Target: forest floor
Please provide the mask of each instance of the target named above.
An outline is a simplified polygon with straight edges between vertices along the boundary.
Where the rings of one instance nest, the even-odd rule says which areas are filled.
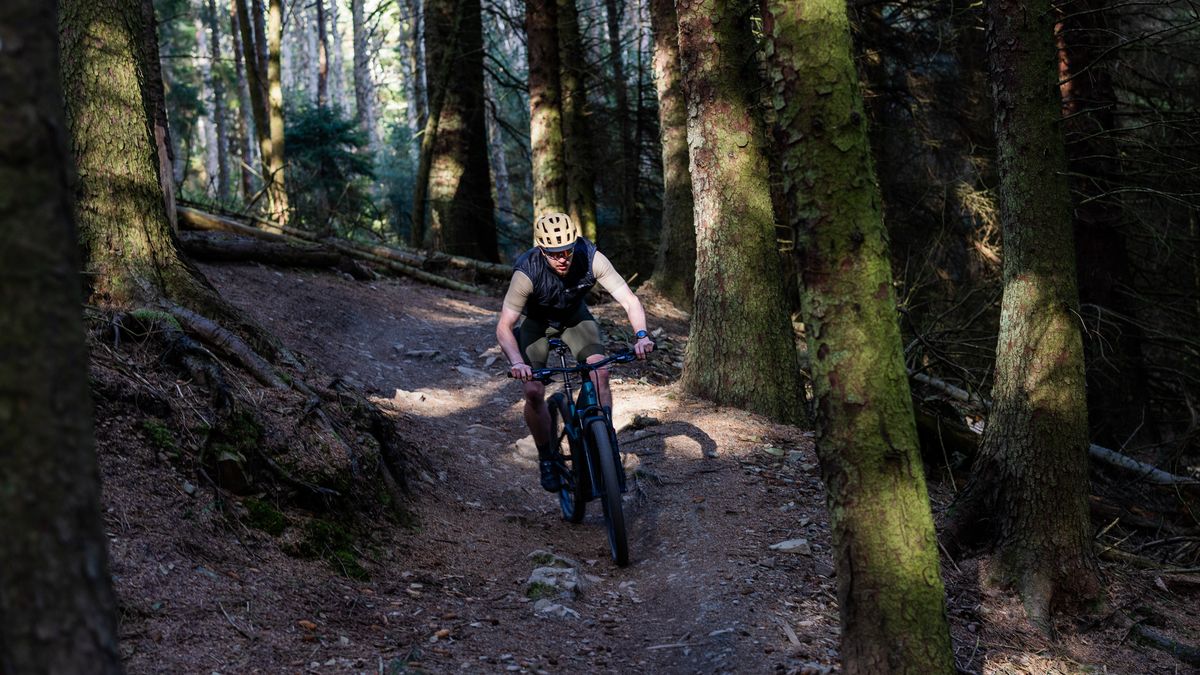
[[[252,526],[243,506],[166,457],[136,405],[96,395],[98,442],[113,573],[120,601],[122,651],[130,672],[274,673],[511,672],[837,672],[839,626],[827,520],[810,431],[774,424],[739,410],[722,408],[682,395],[672,381],[687,337],[686,316],[652,297],[645,299],[652,329],[660,330],[655,364],[635,363],[614,372],[615,418],[632,486],[625,500],[632,561],[625,569],[612,565],[597,501],[579,526],[562,522],[555,498],[540,490],[517,385],[509,380],[493,334],[499,302],[395,279],[356,282],[337,274],[237,264],[202,267],[217,289],[327,374],[357,387],[392,417],[413,449],[408,520],[375,517],[347,527],[360,569],[286,554],[305,513],[289,509],[275,535]],[[1151,606],[1161,631],[1192,643],[1199,634],[1195,586],[1167,585],[1155,575],[1104,563],[1110,593],[1105,610],[1076,624],[1062,624],[1054,642],[1023,625],[1019,604],[980,591],[980,564],[953,560],[945,568],[956,662],[963,672],[1189,673],[1185,664],[1130,637],[1129,608]],[[179,381],[151,359],[111,355],[93,365],[93,382],[113,377],[113,362],[187,406],[192,383]],[[575,571],[567,590],[527,582],[552,556]],[[620,308],[610,304],[593,308],[612,338],[629,329]],[[934,484],[934,503],[944,507],[948,488]],[[772,550],[772,544],[804,539],[791,550]],[[172,436],[186,447],[187,430],[171,429]]]

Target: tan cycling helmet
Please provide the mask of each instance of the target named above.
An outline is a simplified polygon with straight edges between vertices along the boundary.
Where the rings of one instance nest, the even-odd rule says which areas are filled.
[[[559,212],[551,212],[543,215],[536,220],[534,227],[534,244],[548,252],[556,252],[566,250],[572,247],[580,235],[578,228],[569,215]]]

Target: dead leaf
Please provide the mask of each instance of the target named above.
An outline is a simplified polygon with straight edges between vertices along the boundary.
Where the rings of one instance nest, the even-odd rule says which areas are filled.
[[[311,621],[307,620],[300,620],[296,623],[302,628],[309,631],[315,631],[318,625]]]

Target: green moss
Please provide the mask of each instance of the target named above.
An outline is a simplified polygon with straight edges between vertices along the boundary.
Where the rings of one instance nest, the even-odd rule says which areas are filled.
[[[319,519],[313,519],[306,528],[305,537],[294,549],[294,555],[305,558],[318,558],[326,560],[335,570],[352,579],[365,580],[370,577],[358,561],[354,546],[352,531],[346,526]]]
[[[551,585],[539,582],[534,582],[527,587],[526,592],[526,596],[533,600],[537,600],[545,598],[552,598],[558,595],[559,589]]]
[[[147,327],[159,324],[165,323],[177,330],[182,330],[182,329],[175,317],[168,313],[163,311],[143,308],[130,312],[131,317]]]
[[[251,526],[275,536],[282,534],[288,523],[286,516],[271,504],[260,499],[246,499],[243,503],[248,512],[248,521]]]
[[[173,434],[169,428],[160,420],[153,418],[146,418],[141,422],[140,427],[147,439],[153,446],[162,451],[173,454],[179,450]]]

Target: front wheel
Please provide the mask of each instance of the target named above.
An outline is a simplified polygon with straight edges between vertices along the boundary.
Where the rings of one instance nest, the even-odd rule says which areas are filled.
[[[551,420],[552,448],[561,458],[559,477],[561,486],[559,494],[559,503],[563,519],[572,523],[580,523],[584,519],[586,508],[586,481],[580,479],[587,461],[582,455],[581,443],[572,440],[566,428],[571,419],[567,401],[563,393],[556,393],[547,400]]]
[[[588,437],[597,458],[600,470],[603,511],[607,527],[612,558],[618,566],[626,566],[629,562],[627,537],[622,505],[621,482],[618,472],[623,470],[618,464],[612,447],[608,425],[602,420],[593,420],[588,427]]]

